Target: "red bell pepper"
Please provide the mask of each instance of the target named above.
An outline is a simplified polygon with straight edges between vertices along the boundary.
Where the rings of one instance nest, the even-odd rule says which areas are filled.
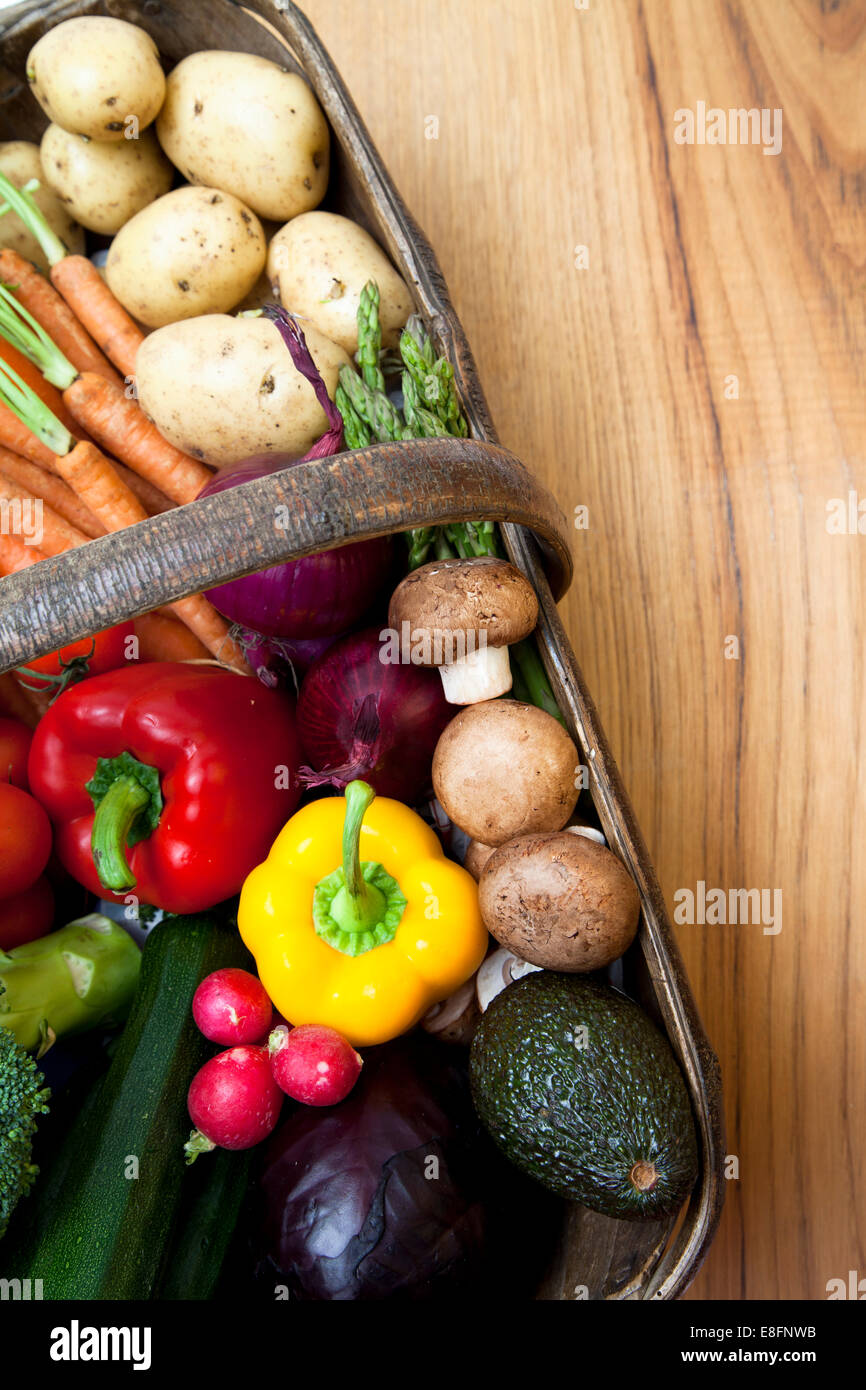
[[[238,892],[249,870],[265,858],[276,834],[297,806],[299,750],[290,699],[250,678],[212,667],[169,663],[147,663],[99,675],[67,690],[46,713],[34,734],[28,769],[32,794],[40,800],[56,825],[55,852],[74,878],[102,897],[120,899],[133,892],[138,901],[178,913],[199,912]]]

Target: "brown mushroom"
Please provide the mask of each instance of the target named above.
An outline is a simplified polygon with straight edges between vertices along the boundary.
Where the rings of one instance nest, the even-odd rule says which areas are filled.
[[[444,1001],[433,1006],[422,1019],[421,1026],[427,1032],[445,1042],[468,1045],[471,1041],[480,1017],[480,1009],[476,995],[475,978],[471,977],[452,995]]]
[[[532,586],[516,567],[504,560],[494,556],[436,561],[422,566],[407,575],[394,592],[389,609],[389,627],[399,634],[401,650],[410,649],[411,660],[439,668],[446,700],[454,704],[467,705],[499,696],[512,688],[512,680],[507,646],[528,636],[537,623],[538,601]]]
[[[494,847],[477,840],[471,839],[468,844],[462,864],[477,882],[479,880],[485,864],[494,851]]]
[[[479,903],[485,924],[496,940],[522,958],[542,967],[565,972],[584,972],[602,968],[623,954],[634,938],[638,926],[640,903],[637,887],[625,868],[610,850],[585,837],[564,831],[554,834],[522,836],[497,849],[486,864],[479,884]]]
[[[537,972],[541,967],[521,959],[512,952],[500,947],[489,954],[478,971],[474,981],[477,1001],[480,1013],[484,1013],[493,999],[509,985],[529,973]]]
[[[602,845],[606,845],[606,840],[602,831],[583,818],[577,818],[573,817],[571,822],[564,829],[569,833],[583,836]]]
[[[485,701],[468,707],[455,716],[442,732],[434,754],[432,772],[435,794],[450,819],[474,839],[495,847],[526,832],[560,830],[568,819],[577,801],[576,770],[579,761],[577,749],[565,729],[552,715],[533,706],[510,699]]]

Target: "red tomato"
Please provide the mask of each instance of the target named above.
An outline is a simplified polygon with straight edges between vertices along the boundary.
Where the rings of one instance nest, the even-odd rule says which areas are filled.
[[[44,876],[39,878],[28,889],[0,901],[0,950],[8,950],[44,936],[52,929],[54,914],[54,896],[48,880]]]
[[[0,898],[6,898],[19,893],[31,886],[44,870],[52,849],[52,833],[49,819],[41,804],[26,792],[8,783],[1,783],[0,788]]]
[[[134,634],[134,623],[130,620],[64,647],[58,651],[32,661],[16,674],[22,683],[39,690],[64,689],[75,680],[104,673],[124,666],[129,658],[127,654],[127,639]],[[41,673],[47,678],[41,681],[31,673]],[[66,674],[64,685],[58,685]]]
[[[24,790],[28,790],[27,764],[32,732],[22,721],[7,717],[0,717],[0,782],[9,782],[13,785]]]

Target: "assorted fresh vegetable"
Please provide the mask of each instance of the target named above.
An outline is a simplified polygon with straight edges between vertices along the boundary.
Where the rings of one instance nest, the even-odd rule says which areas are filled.
[[[6,952],[16,947],[38,939],[48,933],[54,923],[55,907],[54,893],[47,878],[41,875],[26,889],[0,900],[0,951]]]
[[[340,1105],[322,1110],[305,1106],[289,1111],[266,1146],[254,1217],[252,1242],[264,1296],[273,1299],[275,1287],[303,1300],[460,1300],[486,1275],[506,1284],[512,1296],[531,1296],[532,1280],[550,1252],[551,1204],[501,1164],[481,1128],[469,1099],[465,1070],[455,1052],[415,1034],[369,1052],[356,1087]]]
[[[0,1238],[4,1235],[11,1215],[20,1199],[31,1187],[39,1171],[31,1162],[32,1142],[40,1114],[47,1114],[49,1093],[42,1085],[43,1079],[32,1058],[20,1045],[10,1031],[0,1026]]]
[[[364,628],[338,640],[307,670],[300,687],[297,710],[298,731],[304,753],[312,766],[300,773],[306,786],[332,786],[341,789],[354,779],[368,780],[378,794],[414,804],[422,800],[431,787],[431,761],[438,739],[455,711],[448,705],[436,674],[416,665],[383,660],[383,646],[376,628]]]
[[[369,785],[358,779],[348,784],[344,797],[330,797],[308,803],[285,825],[266,860],[246,878],[237,915],[240,933],[256,960],[259,975],[277,1010],[295,1025],[318,1023],[337,1029],[356,1047],[388,1041],[413,1027],[435,1001],[448,996],[478,969],[487,947],[475,885],[465,870],[444,856],[438,836],[404,803],[377,796]]]
[[[72,1124],[51,1163],[59,1166],[64,1180],[49,1209],[39,1209],[38,1200],[23,1204],[21,1225],[12,1228],[0,1248],[4,1273],[42,1279],[45,1299],[134,1299],[155,1297],[164,1271],[167,1242],[184,1199],[184,1166],[179,1149],[188,1126],[185,1101],[192,1078],[207,1058],[209,1047],[192,1020],[189,1001],[202,980],[215,969],[247,965],[248,958],[231,923],[209,916],[166,919],[153,928],[141,956],[141,974],[132,1009],[98,1093]]]
[[[146,337],[136,357],[136,381],[139,404],[164,438],[185,453],[220,468],[263,454],[294,460],[304,455],[327,426],[327,420],[311,384],[296,371],[274,324],[263,317],[232,317],[228,314],[212,313],[167,324]],[[345,352],[307,323],[303,335],[329,395],[333,398],[340,369],[349,364]]]
[[[25,723],[16,718],[0,717],[0,784],[8,783],[24,790],[28,790],[27,765],[32,737],[32,732]]]
[[[66,692],[43,717],[34,737],[29,757],[29,784],[54,819],[57,855],[70,873],[93,893],[123,898],[133,890],[140,900],[172,912],[198,912],[236,893],[296,804],[298,751],[291,709],[287,696],[229,671],[198,665],[146,662],[90,679]]]
[[[629,948],[639,927],[639,889],[579,800],[581,753],[564,722],[536,645],[539,599],[488,521],[421,528],[274,565],[72,644],[0,680],[0,1236],[0,1275],[41,1280],[46,1299],[211,1299],[222,1295],[334,1300],[455,1299],[490,1272],[530,1297],[563,1197],[628,1220],[672,1217],[696,1180],[696,1139],[685,1085],[670,1048],[636,1004],[595,978]],[[194,52],[166,74],[146,30],[116,19],[89,15],[52,27],[29,54],[27,82],[50,122],[40,145],[0,144],[0,503],[39,524],[0,534],[0,575],[39,571],[47,559],[154,516],[289,468],[326,469],[337,454],[381,441],[469,434],[451,366],[414,310],[410,288],[366,229],[321,205],[329,184],[329,126],[305,80],[251,53]],[[48,1117],[38,1177],[30,1147],[48,1097],[31,1054],[58,1060],[61,1118]],[[98,1061],[73,1106],[62,1063],[85,1031]],[[113,239],[98,253],[80,229]]]
[[[16,894],[31,886],[44,871],[52,848],[52,831],[48,817],[41,803],[28,793],[8,783],[1,783],[0,788],[0,899]]]
[[[81,227],[100,234],[114,236],[132,218],[170,189],[174,173],[151,129],[141,131],[137,139],[108,142],[86,138],[51,123],[43,135],[39,149],[44,178],[56,191],[67,211]]]
[[[141,952],[122,926],[96,912],[54,931],[0,954],[0,1030],[9,1030],[24,1048],[46,1052],[55,1039],[99,1027],[109,1027],[125,1019],[138,978]]]
[[[343,1036],[334,1029],[317,1025],[301,1025],[290,1029],[287,1025],[279,1025],[270,1036],[268,1044],[272,1073],[281,1090],[291,1098],[306,1105],[321,1106],[335,1105],[346,1098],[360,1075],[363,1059]]]
[[[263,986],[256,976],[238,968],[226,968],[212,973],[200,984],[193,997],[192,1004],[193,1017],[201,1033],[211,1041],[227,1046],[259,1043],[269,1034],[273,1018],[272,1004]]]
[[[74,220],[55,191],[47,184],[41,162],[39,145],[20,140],[0,143],[0,171],[19,188],[32,188],[33,202],[53,230],[73,253],[83,253],[85,240],[83,230]],[[36,238],[16,217],[2,216],[0,220],[0,250],[7,248],[28,262],[32,262],[45,274],[48,269],[48,262]]]
[[[490,1134],[509,1159],[557,1194],[623,1220],[657,1219],[678,1211],[697,1178],[697,1145],[686,1086],[669,1045],[637,1005],[620,992],[582,975],[535,971],[499,993],[481,1019],[471,1047],[470,1068],[475,1105]]]
[[[273,1076],[268,1048],[264,1046],[240,1045],[223,1051],[206,1063],[194,1077],[189,1089],[187,1101],[189,1114],[195,1128],[185,1147],[187,1162],[192,1163],[200,1153],[210,1152],[216,1147],[232,1150],[245,1150],[262,1142],[275,1128],[283,1101],[283,1093]]]

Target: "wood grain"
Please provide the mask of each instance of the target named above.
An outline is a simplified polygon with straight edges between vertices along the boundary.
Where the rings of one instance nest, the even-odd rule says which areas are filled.
[[[384,22],[376,0],[306,0],[306,9],[343,73],[399,186],[436,248],[472,346],[502,440],[552,485],[566,511],[585,504],[590,528],[575,532],[577,579],[562,611],[628,785],[670,907],[681,887],[781,889],[783,930],[765,935],[761,924],[680,927],[679,940],[726,1082],[729,1148],[739,1161],[714,1249],[689,1296],[700,1299],[824,1299],[828,1279],[866,1272],[864,1061],[864,799],[856,777],[863,737],[864,537],[827,533],[827,503],[864,488],[863,303],[866,227],[863,65],[866,54],[866,7],[806,0],[589,0],[585,10],[560,0],[400,0]],[[772,158],[755,146],[677,145],[674,112],[697,105],[783,109],[783,152]],[[588,268],[575,267],[575,247],[587,247]],[[739,658],[725,658],[727,638],[738,638]]]

